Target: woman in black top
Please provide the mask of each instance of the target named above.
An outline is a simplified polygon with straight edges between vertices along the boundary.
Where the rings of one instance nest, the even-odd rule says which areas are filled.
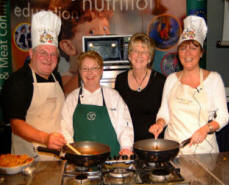
[[[153,135],[148,132],[148,130],[152,123],[155,123],[156,119],[156,115],[160,106],[161,102],[163,88],[165,80],[165,77],[161,74],[151,69],[151,62],[153,58],[154,54],[154,43],[146,34],[142,33],[137,33],[132,36],[129,44],[128,53],[128,57],[131,63],[132,67],[130,70],[122,73],[117,76],[115,84],[115,88],[121,95],[128,106],[132,119],[134,128],[135,140],[136,141],[144,139],[153,138]],[[159,136],[163,138],[163,133]]]

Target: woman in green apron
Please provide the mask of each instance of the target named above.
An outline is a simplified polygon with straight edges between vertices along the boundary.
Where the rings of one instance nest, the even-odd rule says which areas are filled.
[[[107,144],[111,150],[111,156],[118,155],[128,155],[132,154],[133,138],[133,128],[131,119],[128,108],[116,90],[106,87],[100,86],[100,81],[103,71],[103,64],[102,57],[94,51],[83,53],[79,56],[79,72],[83,82],[83,86],[73,91],[66,99],[62,112],[62,131],[65,137],[68,142],[81,141],[87,140]]]
[[[203,45],[207,32],[207,27],[204,19],[200,17],[192,15],[184,19],[184,30],[180,37],[178,44],[178,56],[183,67],[182,71],[170,75],[167,78],[163,92],[163,97],[161,107],[157,115],[157,123],[150,128],[150,132],[154,133],[155,137],[162,131],[164,126],[167,125],[164,138],[181,142],[187,138],[191,138],[189,146],[181,149],[179,154],[211,153],[215,153],[219,152],[216,136],[214,132],[224,127],[228,121],[228,112],[226,103],[225,88],[220,75],[216,72],[208,71],[200,68],[199,61],[203,54]]]

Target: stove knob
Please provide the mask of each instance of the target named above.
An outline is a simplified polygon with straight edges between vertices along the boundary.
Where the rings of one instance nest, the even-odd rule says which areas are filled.
[[[120,156],[119,155],[117,156],[112,157],[115,159],[113,160],[119,160]]]
[[[112,160],[113,158],[109,156],[108,159],[108,160]]]
[[[180,174],[180,169],[179,168],[175,168],[174,171],[175,172],[177,173],[175,174]]]
[[[122,157],[121,155],[122,160],[127,160],[128,158],[128,156],[127,155],[123,155]]]
[[[136,156],[134,154],[130,156],[130,158],[131,160],[135,160],[136,158]]]

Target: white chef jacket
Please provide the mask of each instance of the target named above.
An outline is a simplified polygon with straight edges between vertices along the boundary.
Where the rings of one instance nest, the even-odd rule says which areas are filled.
[[[113,126],[117,135],[117,138],[119,142],[121,149],[125,148],[132,149],[134,140],[134,135],[132,122],[130,114],[127,106],[117,91],[113,89],[108,87],[102,86],[103,90],[104,98],[107,109]],[[64,136],[68,143],[74,142],[73,138],[74,134],[73,123],[73,115],[76,107],[78,103],[78,98],[80,87],[69,94],[66,99],[63,107],[62,112],[61,129]],[[97,89],[96,91],[92,93],[84,88],[82,88],[82,94],[80,97],[81,104],[86,104],[102,106],[103,104],[103,100],[101,90],[101,88]]]

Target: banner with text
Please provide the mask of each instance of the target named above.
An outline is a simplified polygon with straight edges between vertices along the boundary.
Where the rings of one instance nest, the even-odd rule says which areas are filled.
[[[0,93],[4,82],[9,76],[12,70],[11,61],[11,41],[10,22],[10,1],[4,0],[2,0],[0,3]],[[2,115],[1,106],[0,109],[0,122],[2,119]]]

